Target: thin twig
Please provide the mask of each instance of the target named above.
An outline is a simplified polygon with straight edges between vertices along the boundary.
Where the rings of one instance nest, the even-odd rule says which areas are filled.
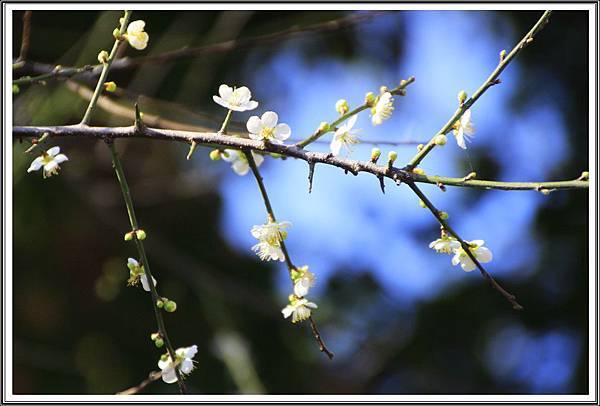
[[[31,23],[31,17],[32,11],[27,10],[29,11],[25,11],[22,18],[23,24],[22,38],[20,52],[17,62],[22,62],[26,60],[30,45]]]
[[[261,175],[255,162],[251,152],[248,148],[243,151],[248,162],[251,170],[257,182],[268,215],[269,221],[276,222],[276,218]],[[333,354],[326,346],[316,326],[316,324],[311,316],[309,319],[312,332],[321,352],[325,353],[329,359],[333,359]],[[285,242],[281,239],[280,244],[288,270],[293,286],[294,282],[291,278],[292,273],[295,269],[295,268],[288,251]]]
[[[462,248],[477,267],[482,275],[491,285],[497,291],[511,304],[514,310],[522,310],[523,308],[516,300],[515,296],[507,291],[498,284],[495,280],[483,267],[473,254],[469,246],[448,224],[442,217],[440,213],[436,208],[420,189],[412,182],[406,182],[406,183],[416,195],[420,198],[435,217],[443,228],[445,230],[460,242]]]
[[[303,148],[316,141],[321,137],[329,132],[334,131],[338,125],[354,115],[359,113],[364,110],[368,109],[370,106],[366,100],[364,103],[342,115],[338,118],[324,127],[321,127],[305,139],[295,144],[298,148]],[[413,76],[401,81],[400,85],[389,91],[392,95],[405,95],[405,88],[416,80]]]
[[[150,56],[133,58],[123,58],[115,62],[112,67],[113,71],[130,69],[141,65],[163,63],[179,59],[231,52],[235,50],[250,48],[256,46],[270,44],[297,35],[305,33],[319,33],[332,32],[355,25],[373,18],[384,13],[380,11],[370,11],[365,13],[355,14],[345,17],[314,24],[303,27],[294,26],[284,30],[268,34],[241,39],[232,40],[196,47],[190,47]],[[102,65],[96,65],[86,69],[75,67],[64,68],[59,72],[53,72],[54,68],[41,71],[43,67],[42,63],[37,65],[25,64],[25,67],[34,67],[40,74],[47,75],[44,79],[65,76],[75,76],[87,71],[91,77],[95,77],[102,72]],[[18,83],[14,80],[12,84],[20,84],[32,82],[31,78],[24,78]]]
[[[162,375],[160,371],[154,371],[149,374],[147,378],[137,385],[133,387],[124,390],[116,393],[118,395],[133,395],[139,393],[149,385],[154,382],[160,379]]]
[[[436,146],[435,139],[438,134],[446,134],[451,131],[455,122],[461,118],[465,111],[469,109],[488,89],[498,83],[498,77],[520,51],[531,42],[536,34],[545,26],[548,21],[552,11],[546,10],[540,18],[527,34],[518,42],[509,54],[502,58],[496,68],[473,95],[463,103],[459,107],[448,121],[412,159],[407,165],[405,169],[411,169],[416,167],[429,153]]]
[[[187,131],[179,131],[146,127],[141,131],[136,131],[134,126],[128,127],[93,127],[76,125],[74,126],[21,126],[13,127],[13,134],[15,138],[38,137],[47,132],[50,137],[72,137],[77,138],[86,137],[98,139],[141,138],[157,140],[182,142],[188,144],[193,140],[200,145],[239,149],[251,149],[260,153],[275,153],[286,157],[300,159],[305,161],[334,166],[354,173],[363,172],[379,177],[389,178],[395,181],[426,183],[438,185],[503,190],[530,190],[539,192],[570,189],[588,189],[590,182],[586,179],[565,180],[552,182],[503,182],[497,181],[442,177],[421,175],[399,168],[375,164],[369,161],[361,161],[332,156],[328,153],[307,151],[295,146],[268,144],[250,139],[223,135],[216,133],[207,133]]]

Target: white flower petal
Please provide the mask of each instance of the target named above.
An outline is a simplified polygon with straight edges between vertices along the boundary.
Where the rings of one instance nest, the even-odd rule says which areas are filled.
[[[245,111],[246,110],[252,110],[257,108],[258,106],[258,102],[256,101],[249,101],[246,105]]]
[[[493,257],[491,250],[490,250],[486,247],[479,247],[477,250],[476,257],[478,261],[482,263],[486,263],[491,261]]]
[[[291,136],[291,129],[288,124],[282,123],[277,125],[276,125],[274,133],[275,138],[282,141],[285,140]]]
[[[149,292],[151,290],[148,282],[148,278],[146,274],[142,274],[140,277],[140,279],[142,286],[144,290]],[[154,286],[157,286],[157,282],[155,278],[152,278],[153,282],[154,282]]]
[[[261,117],[261,122],[263,127],[272,128],[273,128],[277,125],[278,119],[278,114],[272,111],[266,111]]]
[[[60,147],[58,146],[56,146],[51,148],[46,151],[47,154],[52,157],[56,156],[60,151]]]
[[[462,127],[461,126],[458,130],[457,134],[455,135],[457,143],[458,146],[463,149],[467,149],[464,136],[464,131]]]
[[[177,381],[177,377],[174,368],[170,367],[171,368],[163,369],[162,372],[162,378],[165,383],[174,383]]]
[[[217,96],[213,96],[213,101],[214,101],[218,104],[225,108],[230,109],[230,105],[223,99]]]
[[[264,160],[263,156],[254,152],[252,152],[252,155],[254,159],[256,166],[258,167],[262,164]]]
[[[253,116],[248,119],[246,126],[250,134],[254,134],[259,136],[258,140],[263,138],[259,135],[262,129],[262,124],[261,119],[257,116]]]
[[[285,319],[286,318],[287,318],[293,313],[294,309],[291,305],[288,305],[281,311]]]
[[[197,345],[192,345],[192,346],[184,348],[184,356],[191,359],[194,358],[198,351],[198,349]]]
[[[68,157],[66,155],[62,154],[57,154],[54,159],[58,164],[62,163],[66,161],[68,161]]]
[[[28,172],[36,171],[40,169],[43,165],[42,162],[43,158],[42,157],[38,157],[34,159],[27,171]]]
[[[343,143],[342,142],[340,138],[336,135],[331,142],[330,147],[331,152],[334,156],[338,156],[340,153],[341,148]]]
[[[356,122],[358,118],[358,114],[354,114],[356,115],[351,116],[347,121],[346,127],[347,125],[347,131],[351,129],[352,129]]]
[[[185,374],[187,374],[191,373],[194,367],[193,361],[191,359],[187,358],[183,360],[180,365],[180,371]]]
[[[145,24],[146,23],[142,20],[137,20],[132,22],[128,25],[127,32],[129,34],[135,34],[140,32],[144,30]]]
[[[249,163],[245,160],[237,160],[232,164],[232,168],[237,175],[243,176],[247,174],[250,168]]]
[[[219,86],[219,96],[226,101],[227,99],[228,101],[233,92],[233,88],[224,84],[223,84]]]

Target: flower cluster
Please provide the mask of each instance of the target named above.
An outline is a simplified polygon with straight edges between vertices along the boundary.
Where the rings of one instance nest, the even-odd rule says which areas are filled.
[[[311,309],[317,309],[317,305],[313,302],[309,302],[305,297],[308,293],[310,289],[314,286],[316,277],[313,273],[308,270],[308,266],[304,266],[302,267],[293,269],[291,272],[291,278],[294,284],[294,294],[289,296],[289,303],[282,311],[284,318],[292,317],[292,322],[295,323],[302,321],[310,317],[311,313]]]
[[[287,236],[287,231],[284,229],[292,225],[291,223],[286,221],[279,223],[270,221],[266,224],[262,225],[256,225],[250,230],[253,237],[259,240],[259,242],[251,248],[253,249],[262,260],[266,261],[273,260],[285,261],[285,256],[282,250],[281,244]]]
[[[166,383],[173,383],[177,382],[176,368],[182,374],[186,375],[191,373],[194,368],[194,363],[193,359],[198,350],[196,345],[191,345],[193,346],[178,348],[175,352],[175,360],[174,362],[168,353],[162,355],[158,362],[158,366],[161,370],[162,380]]]
[[[462,269],[466,272],[473,271],[477,267],[475,263],[457,240],[453,237],[442,233],[441,238],[431,242],[428,246],[440,253],[453,254],[452,263],[455,266],[460,264]],[[486,263],[491,261],[493,257],[491,250],[484,246],[484,240],[475,240],[471,241],[464,241],[469,246],[469,250],[475,259],[481,263]]]

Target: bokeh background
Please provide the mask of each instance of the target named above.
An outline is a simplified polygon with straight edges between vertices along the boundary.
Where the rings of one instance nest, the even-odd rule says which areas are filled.
[[[178,301],[177,313],[164,315],[174,346],[198,345],[197,370],[186,380],[192,393],[351,394],[445,394],[588,393],[588,191],[564,191],[551,193],[490,191],[422,186],[433,202],[449,213],[451,223],[465,239],[484,239],[495,255],[487,268],[526,308],[518,314],[475,272],[467,274],[427,247],[439,234],[439,226],[407,188],[389,185],[382,196],[376,179],[363,173],[356,177],[334,168],[317,166],[312,194],[307,193],[307,165],[301,161],[268,159],[261,168],[278,217],[293,222],[287,241],[294,263],[308,264],[319,280],[310,297],[320,306],[315,316],[325,340],[336,355],[332,362],[319,352],[307,325],[293,325],[280,316],[290,290],[283,263],[261,263],[249,248],[255,243],[248,230],[266,219],[254,178],[237,176],[226,163],[209,161],[207,148],[199,148],[191,161],[185,161],[188,146],[149,140],[118,140],[141,226],[148,232],[147,251],[162,294]],[[242,125],[250,115],[274,109],[292,129],[294,140],[307,136],[323,121],[335,119],[335,100],[345,97],[352,106],[361,103],[365,93],[415,75],[406,97],[397,97],[394,117],[374,129],[365,111],[356,122],[364,141],[408,142],[397,146],[381,145],[384,155],[393,148],[404,163],[417,151],[411,142],[427,141],[453,113],[460,89],[472,94],[496,66],[500,49],[510,49],[541,16],[541,11],[406,11],[385,13],[336,31],[289,36],[272,43],[116,71],[108,77],[119,84],[119,93],[103,99],[92,121],[98,125],[131,125],[135,99],[156,125],[179,128],[194,126],[217,129],[226,112],[210,99],[221,83],[249,86],[260,104],[257,112],[236,113],[232,119]],[[148,293],[127,286],[126,258],[135,256],[135,247],[121,240],[129,225],[106,147],[100,141],[52,139],[70,157],[59,176],[44,180],[40,173],[25,173],[32,157],[23,154],[29,143],[14,141],[14,287],[14,392],[20,394],[109,394],[137,384],[155,369],[160,354],[148,337],[156,328]],[[466,153],[452,141],[431,153],[422,166],[427,173],[461,177],[475,169],[481,179],[526,181],[572,179],[588,168],[588,22],[586,12],[554,12],[551,22],[501,76],[502,84],[489,90],[472,109],[477,132]],[[317,11],[134,11],[133,19],[145,19],[151,42],[145,51],[125,50],[122,57],[154,55],[174,49],[246,38],[346,17],[354,12]],[[100,49],[109,49],[120,12],[34,11],[29,62],[69,65],[94,64]],[[93,82],[85,75],[70,81],[49,81],[44,85],[23,86],[14,98],[14,121],[21,125],[61,125],[79,122]],[[13,15],[14,57],[19,55],[22,12]],[[155,382],[144,393],[177,393],[176,386]],[[372,145],[359,145],[351,157],[368,160]],[[26,64],[14,77],[35,73],[33,64]],[[327,142],[310,147],[326,151]]]

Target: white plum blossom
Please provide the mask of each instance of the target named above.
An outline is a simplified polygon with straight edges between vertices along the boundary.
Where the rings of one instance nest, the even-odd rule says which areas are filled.
[[[258,102],[251,100],[251,92],[247,87],[233,88],[224,84],[219,87],[219,96],[214,95],[213,100],[218,104],[228,109],[241,112],[254,109],[258,107]]]
[[[145,23],[143,20],[137,20],[132,22],[128,25],[126,34],[124,34],[125,39],[127,40],[132,47],[138,50],[142,50],[146,48],[149,40],[149,35],[144,31]]]
[[[380,125],[385,120],[390,118],[394,109],[393,102],[394,100],[390,92],[384,92],[379,98],[376,104],[371,111],[372,125]]]
[[[314,286],[316,278],[314,274],[308,270],[308,266],[302,266],[304,267],[296,268],[292,273],[292,277],[294,284],[294,292],[295,296],[301,298],[307,295],[310,289]]]
[[[445,253],[449,254],[453,253],[460,248],[460,243],[454,237],[450,236],[443,236],[435,241],[433,241],[429,244],[429,248],[433,249],[439,253]]]
[[[296,323],[308,319],[311,315],[311,309],[317,309],[318,307],[315,303],[311,302],[304,298],[300,299],[292,296],[290,298],[290,302],[282,311],[283,317],[288,318],[291,314],[292,318],[292,323]]]
[[[465,241],[470,247],[471,252],[478,262],[485,263],[492,261],[492,252],[486,247],[484,247],[484,240],[475,240],[471,241]],[[461,246],[455,250],[455,254],[452,259],[452,263],[454,266],[460,263],[461,267],[466,273],[476,269],[476,265],[472,259],[468,255],[466,251]]]
[[[245,155],[242,151],[231,149],[226,149],[220,154],[222,159],[230,163],[232,168],[237,175],[243,176],[247,174],[250,168],[248,161]],[[257,167],[261,165],[264,160],[263,156],[252,151],[251,152]]]
[[[246,124],[250,139],[266,141],[276,144],[283,144],[283,141],[290,137],[291,133],[290,127],[286,124],[282,123],[278,124],[278,115],[272,111],[266,111],[261,117],[255,116],[250,117]]]
[[[253,237],[259,240],[259,243],[253,246],[251,250],[255,251],[260,258],[265,261],[274,260],[285,261],[285,256],[281,248],[281,243],[287,236],[287,231],[284,229],[292,225],[290,222],[284,221],[279,223],[275,222],[269,222],[264,225],[256,225],[250,230]]]
[[[342,125],[335,131],[334,136],[331,142],[330,147],[331,153],[335,156],[340,155],[342,146],[345,147],[348,154],[352,152],[352,145],[357,144],[360,142],[356,136],[357,130],[353,130],[353,127],[357,121],[358,115],[353,115],[348,119],[346,123]]]
[[[67,156],[63,154],[60,154],[60,149],[57,145],[42,153],[42,155],[34,159],[27,171],[28,173],[33,171],[37,171],[43,167],[43,178],[49,177],[53,175],[57,175],[60,168],[59,164],[64,162],[68,160]]]
[[[470,141],[470,136],[473,135],[475,130],[473,125],[471,122],[471,110],[467,109],[462,116],[460,120],[457,120],[454,124],[453,129],[453,133],[456,139],[458,146],[463,149],[467,149],[466,141]]]
[[[130,271],[130,277],[128,281],[129,285],[136,285],[140,281],[144,290],[149,292],[151,290],[149,285],[148,278],[145,272],[144,267],[140,265],[138,261],[132,258],[128,258],[128,262],[127,265]],[[153,276],[152,278],[154,286],[157,286],[157,281]]]
[[[175,352],[176,359],[174,363],[168,353],[163,355],[158,362],[158,366],[161,370],[162,379],[166,383],[173,383],[177,382],[177,376],[174,368],[178,368],[181,373],[185,375],[190,374],[194,368],[194,363],[193,359],[198,350],[196,345],[191,345],[193,346],[178,348]]]

